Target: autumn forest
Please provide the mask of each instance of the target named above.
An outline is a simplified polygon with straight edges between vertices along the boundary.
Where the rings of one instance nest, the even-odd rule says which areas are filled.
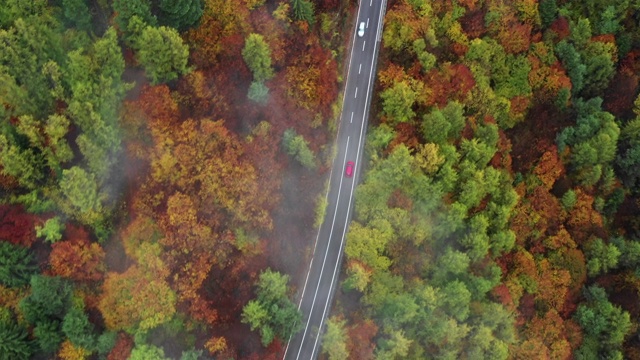
[[[315,236],[326,206],[323,202],[333,156],[357,0],[0,0],[0,359],[137,359],[281,359],[289,336],[298,330],[302,316],[297,306]],[[323,336],[321,359],[640,359],[640,0],[388,0],[362,167],[333,308]]]

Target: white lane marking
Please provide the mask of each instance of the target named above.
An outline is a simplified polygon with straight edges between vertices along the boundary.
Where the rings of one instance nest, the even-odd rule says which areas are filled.
[[[355,92],[355,96],[353,97],[357,98],[358,88],[359,87],[356,87]]]
[[[361,73],[362,64],[360,64],[359,67],[358,75],[359,74]]]
[[[342,184],[344,177],[345,176],[341,176],[339,185],[338,192],[335,209],[330,232],[329,237],[329,242],[328,242],[323,261],[319,277],[320,280],[322,277],[328,254],[329,249],[331,244],[332,235],[334,228],[338,210],[338,206],[340,201],[340,196]],[[302,345],[306,336],[311,319],[316,300],[317,295],[319,290],[321,281],[319,280],[317,284],[312,303],[311,308],[308,319],[306,324],[298,353],[295,360],[298,360],[302,349]],[[346,165],[346,160],[349,146],[350,136],[348,136],[347,141],[343,163],[343,169]],[[317,337],[316,340],[317,343]]]
[[[364,51],[365,47],[366,41],[363,41],[363,46],[362,51]]]
[[[356,180],[356,174],[358,165],[361,161],[360,156],[360,152],[364,131],[364,126],[366,122],[366,111],[371,93],[370,94],[370,89],[372,82],[373,67],[375,63],[375,55],[372,59],[371,68],[368,85],[367,92],[365,96],[365,102],[363,116],[360,133],[355,162],[356,165],[353,170],[353,178],[347,212],[347,219],[348,221],[353,199],[353,193]],[[331,297],[331,295],[327,299],[321,320],[320,326],[318,328],[318,335],[316,338],[313,349],[311,359],[313,359],[318,345],[318,341],[322,334],[325,316]],[[345,225],[338,256],[338,260],[340,260],[343,253],[345,233],[348,225]],[[336,279],[337,269],[339,261],[337,261],[334,270],[332,281],[330,284],[329,294],[331,294]],[[374,43],[374,49],[373,54],[376,55],[377,43]],[[380,29],[382,18],[382,14],[379,19],[378,26]],[[384,4],[386,0],[383,0],[383,6],[381,10],[381,15],[384,8]]]
[[[369,26],[369,18],[367,18],[366,28],[370,27]]]
[[[348,81],[350,73],[351,65],[353,57],[353,51],[351,51],[349,62],[347,69],[347,83],[345,83],[345,90],[343,93],[343,104],[345,103],[348,85]],[[307,283],[310,274],[311,264],[310,265],[309,271],[307,274],[302,294],[299,301],[298,310],[300,310],[303,299],[306,291]],[[313,261],[318,242],[321,229],[319,228],[315,243],[311,261]],[[285,360],[290,344],[291,340],[295,334],[289,337],[283,358]],[[340,127],[341,121],[338,124],[338,129],[336,133],[336,143],[338,142],[337,140],[340,134]],[[352,39],[352,45],[356,40],[356,32],[353,32]],[[360,22],[360,9],[359,7],[356,24]],[[386,0],[383,0],[383,4],[381,14],[385,13],[384,12]],[[327,200],[330,190],[330,186],[327,190],[326,197]],[[332,165],[329,179],[331,179],[333,169]],[[359,142],[359,146],[362,139],[362,128]],[[375,53],[376,46],[374,43],[374,55]],[[303,344],[300,344],[300,349],[302,348]],[[372,0],[370,2],[370,6],[372,6]],[[367,20],[367,28],[368,26],[368,19]],[[298,355],[299,357],[300,351],[299,350]],[[305,329],[305,335],[307,330]],[[314,347],[314,353],[315,351],[315,345]],[[367,103],[367,98],[365,104]],[[309,320],[311,317],[309,315]],[[358,153],[359,155],[359,148]],[[342,183],[342,176],[341,181]],[[380,24],[380,18],[379,21]],[[371,73],[370,76],[371,79]],[[322,326],[322,320],[321,323]],[[308,321],[307,324],[308,327]]]
[[[314,244],[314,248],[312,253],[310,265],[305,281],[302,294],[299,301],[298,310],[300,310],[306,291],[307,284],[310,274],[311,267],[317,247],[318,242],[321,229],[321,226],[318,230],[317,236]],[[343,105],[345,102],[347,93],[348,83],[353,55],[353,50],[351,52],[347,69],[347,80],[343,94]],[[293,334],[289,337],[283,358],[285,360],[290,344],[291,340],[295,334]],[[341,120],[338,124],[338,128],[336,132],[336,138],[335,143],[337,144],[339,140]],[[356,32],[353,32],[352,39],[352,44],[355,44],[356,39]],[[327,190],[325,198],[328,202],[328,197],[330,192],[331,184]],[[357,15],[356,24],[360,23],[360,8]],[[331,179],[333,170],[333,166],[332,165],[330,172],[329,180],[331,183]],[[300,350],[302,347],[302,342],[300,345]],[[300,352],[298,352],[299,357]],[[342,182],[342,176],[341,179]]]
[[[351,115],[350,123],[352,123],[354,115],[354,112],[352,112]]]

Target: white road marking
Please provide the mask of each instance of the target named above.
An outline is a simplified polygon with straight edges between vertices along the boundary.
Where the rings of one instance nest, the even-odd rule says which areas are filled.
[[[354,180],[352,183],[347,212],[347,219],[348,221],[353,199],[353,192],[356,181],[357,164],[359,164],[360,158],[360,152],[362,139],[363,139],[366,111],[371,93],[370,94],[370,89],[372,81],[373,67],[375,63],[375,56],[372,60],[371,68],[368,85],[367,92],[365,96],[365,102],[363,116],[360,133],[355,162],[356,166],[354,166],[353,175]],[[345,223],[345,227],[344,229],[338,256],[338,260],[335,265],[332,280],[330,284],[329,295],[333,291],[333,287],[337,273],[338,264],[343,252],[345,235],[348,223]],[[318,345],[318,341],[321,336],[327,309],[330,302],[331,296],[329,296],[326,303],[318,330],[318,335],[315,341],[311,357],[312,360],[315,354],[316,348]],[[377,43],[374,43],[374,49],[373,54],[376,54]],[[379,20],[378,27],[380,28],[382,19],[382,15]],[[384,5],[381,11],[381,14],[384,9]],[[383,0],[383,6],[384,4],[385,0]]]
[[[310,274],[311,267],[317,247],[318,242],[321,229],[321,226],[318,230],[317,236],[314,244],[314,248],[312,253],[310,265],[305,281],[302,294],[299,301],[298,310],[300,310],[306,291],[307,284]],[[348,82],[353,56],[353,50],[351,52],[347,69],[347,83],[345,83],[345,90],[343,93],[343,104],[345,103],[347,92]],[[283,358],[285,360],[290,344],[291,340],[295,334],[293,334],[289,337]],[[338,129],[336,132],[336,143],[337,145],[340,133],[340,127],[341,121],[338,124]],[[328,186],[325,198],[328,201],[330,190],[330,186]],[[352,39],[352,43],[355,43],[356,39],[356,32],[353,32]],[[356,23],[360,23],[360,11],[358,11],[357,19]],[[331,179],[333,170],[333,165],[330,171],[329,179]],[[300,348],[302,348],[302,344],[301,342]],[[299,357],[300,352],[299,350],[298,355]],[[305,329],[305,335],[306,333],[306,327]],[[309,315],[309,319],[311,318]]]
[[[358,88],[359,87],[356,87],[355,92],[355,96],[353,97],[357,98]]]
[[[306,293],[306,289],[319,238],[321,229],[319,227],[314,247],[308,272],[305,281],[302,294],[299,301],[298,310],[300,310],[302,302]],[[330,296],[325,304],[325,311],[322,318],[316,339],[312,352],[312,358],[315,353],[318,340],[321,335],[324,319],[324,314],[331,298]],[[355,164],[359,164],[360,150],[365,122],[365,116],[363,113],[363,122],[362,122]],[[380,41],[380,27],[386,6],[386,0],[383,0],[378,22],[377,37],[377,42]],[[304,342],[304,337],[307,333],[314,305],[313,303],[310,312],[304,332],[302,341],[296,359],[298,359]],[[350,212],[355,182],[353,180],[347,213],[347,219]],[[349,62],[347,69],[347,84],[348,82],[353,56],[353,51],[351,51]],[[285,360],[290,344],[291,340],[295,334],[288,339],[283,358]],[[344,230],[338,259],[339,261],[341,257],[344,245]],[[338,192],[338,198],[336,202],[339,202],[342,181],[344,177],[341,177]],[[369,78],[368,91],[371,84],[371,78],[373,71],[373,66],[375,59],[372,63],[372,67]],[[331,294],[335,280],[335,269],[331,285],[329,294]],[[338,123],[338,130],[336,133],[336,143],[339,138],[340,132],[340,123]],[[333,231],[333,225],[337,212],[337,203],[336,204],[331,231]],[[353,32],[352,39],[353,44],[356,40],[356,32]],[[365,110],[369,100],[369,94],[365,98]],[[330,190],[330,186],[327,190],[325,198],[328,200]],[[360,22],[360,11],[358,12],[356,24]],[[345,103],[347,92],[343,92],[343,103]],[[329,178],[331,179],[334,167],[332,165]],[[320,283],[320,279],[316,288],[316,296]],[[374,44],[374,55],[377,47],[377,44]],[[344,169],[346,159],[346,153],[343,162]],[[367,29],[369,24],[369,19],[367,19]],[[357,166],[353,169],[355,174]],[[327,252],[328,250],[330,244],[327,244]],[[349,85],[345,84],[345,90]],[[315,295],[313,301],[315,303],[316,297]],[[327,254],[325,252],[325,262]],[[372,0],[369,5],[372,6]]]
[[[365,47],[366,41],[363,41],[363,46],[362,51],[364,51]]]
[[[354,115],[354,112],[352,112],[351,115],[350,123],[352,123]]]
[[[328,254],[329,249],[331,244],[332,235],[334,228],[338,210],[338,205],[340,201],[340,196],[342,184],[344,177],[345,176],[341,176],[339,185],[338,192],[335,209],[330,232],[329,237],[329,242],[328,242],[323,261],[319,277],[320,280],[322,277]],[[306,336],[312,315],[320,285],[321,281],[318,281],[314,295],[309,316],[306,324],[298,353],[295,360],[299,359],[302,348],[302,344],[304,344],[304,340]],[[350,137],[348,135],[343,162],[343,169],[346,165],[346,161]],[[316,344],[317,342],[317,336],[316,338]],[[315,352],[315,345],[314,350]],[[321,324],[322,327],[322,321]],[[285,354],[286,357],[286,351]]]
[[[359,67],[358,75],[359,74],[361,73],[362,64],[360,64]]]

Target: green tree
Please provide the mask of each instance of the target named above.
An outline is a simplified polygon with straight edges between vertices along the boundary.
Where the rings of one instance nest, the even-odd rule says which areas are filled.
[[[269,98],[269,88],[262,82],[256,81],[252,81],[249,88],[247,97],[251,100],[260,104],[266,104]]]
[[[322,348],[322,352],[328,356],[329,360],[344,360],[348,359],[349,355],[346,344],[346,339],[345,320],[333,317],[327,320],[327,328],[325,334],[323,335]]]
[[[587,243],[585,251],[587,259],[587,268],[589,276],[594,277],[601,274],[605,274],[610,270],[616,268],[621,254],[619,249],[612,243],[606,244],[601,238],[595,238]]]
[[[157,360],[169,360],[169,358],[165,356],[165,351],[161,348],[153,345],[143,344],[135,344],[137,345],[133,348],[129,357],[129,360],[148,360],[152,359]]]
[[[93,210],[97,211],[101,208],[97,182],[94,175],[77,166],[75,166],[67,170],[63,170],[61,179],[59,184],[63,193],[73,206],[77,208],[82,213],[88,212]]]
[[[541,0],[539,4],[539,10],[540,16],[542,23],[543,28],[547,28],[554,22],[557,17],[558,8],[557,7],[557,0]]]
[[[639,116],[625,124],[621,131],[617,158],[616,159],[616,169],[622,182],[629,188],[636,192],[640,191],[640,116]]]
[[[464,283],[458,280],[447,283],[441,290],[441,308],[450,316],[461,322],[465,321],[469,315],[469,307],[471,300],[471,293],[467,288]]]
[[[136,16],[145,23],[151,26],[155,26],[157,23],[157,19],[151,12],[149,0],[114,0],[112,4],[113,9],[116,14],[115,21],[118,27],[122,31],[127,31],[130,19],[134,16]]]
[[[571,189],[570,189],[564,193],[561,199],[561,203],[565,210],[569,211],[570,210],[574,207],[577,201],[577,196],[575,192]]]
[[[291,9],[293,14],[293,18],[296,20],[304,21],[311,25],[315,22],[314,6],[312,2],[308,0],[291,0]]]
[[[271,63],[271,51],[268,44],[264,40],[263,36],[255,33],[250,33],[245,41],[245,45],[242,51],[242,55],[245,62],[254,75],[254,81],[259,82],[263,82],[273,77],[274,75]]]
[[[195,25],[201,17],[203,13],[203,4],[202,0],[160,0],[159,6],[160,12],[158,18],[160,23],[180,30],[184,30]]]
[[[138,50],[137,57],[140,62],[144,67],[153,84],[168,82],[176,79],[181,75],[186,74],[189,70],[187,66],[189,51],[188,45],[184,43],[182,39],[175,29],[163,26],[157,28],[152,26],[147,26],[140,35],[140,37],[135,39],[135,46]]]
[[[583,62],[580,54],[573,45],[562,39],[555,47],[556,53],[561,60],[571,80],[573,94],[578,94],[583,89],[585,82],[585,78],[587,69]]]
[[[44,320],[37,323],[33,331],[33,334],[38,345],[41,351],[47,354],[51,354],[57,351],[64,340],[64,336],[61,330],[61,325],[59,320]]]
[[[91,31],[92,18],[85,0],[62,0],[62,6],[65,19],[70,27],[74,27],[80,30],[87,31]]]
[[[586,302],[579,305],[574,317],[583,330],[583,343],[575,352],[576,359],[592,359],[595,357],[599,358],[622,359],[622,345],[626,336],[630,333],[632,326],[629,313],[616,306],[609,302],[605,290],[596,285],[592,285],[584,290]]]
[[[617,51],[614,43],[606,43],[598,41],[590,41],[585,47],[582,54],[584,61],[586,73],[585,80],[585,85],[583,93],[587,96],[598,96],[607,88],[615,72],[614,56]]]
[[[294,157],[301,165],[308,169],[313,169],[316,167],[315,156],[309,147],[307,142],[302,135],[297,135],[294,129],[288,129],[284,132],[282,141],[284,149],[289,155]]]
[[[106,331],[98,336],[96,343],[96,349],[99,355],[104,356],[108,354],[112,350],[116,343],[118,336],[117,332],[113,331]]]
[[[32,149],[21,149],[17,144],[10,140],[7,136],[0,134],[0,164],[2,164],[2,174],[9,176],[14,177],[22,187],[29,189],[34,189],[37,185],[39,181],[43,179],[43,175],[41,167],[43,165],[41,160]]]
[[[39,237],[44,237],[45,241],[52,243],[54,243],[58,241],[62,238],[62,234],[65,229],[65,223],[61,222],[59,217],[54,217],[47,220],[43,226],[36,225],[36,235]]]
[[[267,269],[260,274],[257,286],[257,295],[256,299],[250,301],[243,310],[242,317],[242,322],[250,325],[252,330],[259,329],[261,336],[261,340],[264,346],[268,346],[277,335],[281,339],[288,339],[293,333],[297,332],[300,326],[301,315],[297,308],[287,296],[288,288],[287,290],[288,276]]]
[[[376,360],[392,360],[400,358],[404,358],[408,355],[410,347],[413,341],[406,337],[403,331],[399,330],[391,330],[388,337],[382,338],[379,342],[379,350],[376,355]]]
[[[442,109],[434,109],[429,113],[424,115],[421,125],[422,133],[427,142],[442,144],[449,140],[459,138],[465,124],[464,109],[463,105],[456,101],[451,101]]]
[[[30,324],[40,325],[42,323],[49,323],[54,322],[60,325],[60,323],[69,309],[71,305],[72,287],[66,280],[59,277],[51,277],[40,275],[35,275],[30,278],[31,294],[25,298],[20,303],[20,308],[26,319]]]
[[[203,350],[199,350],[191,349],[189,350],[184,350],[181,355],[180,360],[198,360],[202,358],[203,354]]]
[[[413,107],[417,98],[417,92],[405,81],[395,83],[392,87],[384,90],[380,95],[383,103],[383,113],[388,117],[391,124],[396,124],[402,122],[410,122],[416,116]]]
[[[10,287],[19,287],[28,284],[32,275],[36,274],[38,270],[33,257],[27,248],[15,245],[4,241],[0,241],[0,284]]]
[[[20,325],[11,317],[4,319],[0,319],[0,360],[26,360],[31,358],[33,351],[33,344],[29,339],[29,335],[26,328]]]
[[[96,348],[96,339],[94,325],[89,320],[87,315],[84,311],[82,307],[74,306],[65,316],[62,323],[62,330],[69,340],[75,345],[83,348],[92,351]]]

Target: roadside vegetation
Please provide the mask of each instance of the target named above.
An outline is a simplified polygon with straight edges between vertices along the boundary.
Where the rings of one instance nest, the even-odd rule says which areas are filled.
[[[478,0],[460,1],[390,0],[386,17],[371,125],[367,140],[366,173],[356,192],[355,216],[348,231],[342,289],[325,336],[324,351],[329,359],[634,359],[640,354],[637,332],[639,319],[640,182],[640,150],[638,81],[640,33],[636,17],[640,4],[635,1]]]
[[[0,347],[0,359],[58,358],[63,359],[191,359],[218,358],[277,359],[300,317],[292,298],[306,261],[300,254],[312,238],[316,195],[322,192],[331,150],[329,124],[335,127],[339,69],[344,50],[342,28],[348,25],[351,2],[335,0],[232,1],[228,0],[33,0],[0,0]]]

